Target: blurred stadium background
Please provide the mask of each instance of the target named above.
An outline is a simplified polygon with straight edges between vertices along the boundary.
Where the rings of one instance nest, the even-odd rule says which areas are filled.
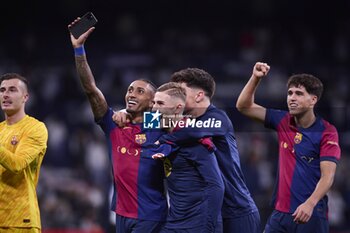
[[[249,188],[259,208],[263,226],[271,210],[269,203],[274,182],[277,156],[277,143],[275,134],[252,122],[238,113],[234,106],[239,93],[250,76],[255,61],[265,61],[271,65],[271,73],[258,90],[257,101],[266,106],[276,108],[286,108],[286,79],[293,73],[313,73],[325,83],[325,93],[317,108],[318,113],[338,127],[343,158],[338,166],[336,179],[329,196],[331,233],[350,233],[350,162],[349,158],[350,140],[349,114],[350,42],[349,26],[350,20],[350,2],[345,0],[328,2],[273,0],[209,1],[178,1],[85,1],[81,0],[69,1],[14,1],[2,2],[0,18],[0,73],[18,72],[26,76],[31,82],[31,100],[27,107],[28,112],[46,123],[49,130],[49,145],[42,169],[38,191],[44,233],[91,232],[114,232],[112,217],[108,212],[111,183],[110,166],[106,155],[107,151],[102,132],[94,123],[88,102],[80,88],[74,65],[74,59],[67,27],[69,22],[91,10],[99,20],[96,29],[85,45],[90,63],[98,85],[105,95],[110,105],[117,109],[123,108],[125,91],[129,83],[136,78],[147,78],[159,85],[169,80],[171,72],[188,67],[200,67],[211,73],[217,81],[217,89],[213,104],[226,110],[233,122],[241,155],[241,162]]]

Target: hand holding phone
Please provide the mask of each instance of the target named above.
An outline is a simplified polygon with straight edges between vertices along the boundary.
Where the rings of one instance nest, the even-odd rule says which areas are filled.
[[[75,23],[71,26],[70,25],[69,30],[75,39],[78,39],[81,35],[87,31],[92,27],[98,22],[96,18],[93,14],[92,12],[87,12],[85,15],[80,18],[80,20]]]

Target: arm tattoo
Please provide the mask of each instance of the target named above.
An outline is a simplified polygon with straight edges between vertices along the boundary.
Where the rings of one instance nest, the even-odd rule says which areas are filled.
[[[103,94],[98,88],[96,85],[94,77],[87,61],[86,56],[76,56],[75,59],[77,72],[80,80],[81,85],[83,89],[83,90],[87,96],[89,101],[95,118],[101,118],[106,112],[108,108],[107,103]]]

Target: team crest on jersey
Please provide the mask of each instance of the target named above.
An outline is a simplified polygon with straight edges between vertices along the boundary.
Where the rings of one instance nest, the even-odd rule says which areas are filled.
[[[135,142],[139,144],[142,144],[146,142],[146,134],[136,134],[135,137]]]
[[[18,143],[18,139],[16,135],[14,135],[11,140],[11,144],[14,146]]]
[[[299,144],[302,140],[302,134],[300,133],[296,133],[295,138],[294,136],[294,140],[295,144]]]

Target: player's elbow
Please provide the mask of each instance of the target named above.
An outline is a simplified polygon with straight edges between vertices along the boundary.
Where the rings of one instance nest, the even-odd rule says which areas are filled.
[[[5,166],[7,170],[11,171],[13,173],[17,174],[21,173],[25,168],[27,166],[23,163],[14,163],[10,164],[7,164],[9,165]]]
[[[92,85],[85,85],[84,84],[83,89],[85,93],[88,97],[93,96],[95,96],[97,91],[95,90],[97,90],[96,86]]]
[[[251,107],[250,106],[238,101],[236,104],[236,107],[239,112],[245,115],[247,115],[247,114],[249,111]]]
[[[334,174],[330,174],[326,176],[324,177],[326,178],[324,178],[329,188],[331,188],[332,184],[333,186],[334,180],[335,175]]]
[[[22,172],[23,171],[23,167],[9,167],[8,170],[9,170],[13,173],[18,174]]]
[[[327,191],[328,192],[331,188],[334,182],[334,177],[336,177],[332,174],[328,174],[326,175],[321,175],[321,177],[319,181],[319,185],[323,186]]]
[[[239,97],[236,103],[236,107],[238,110],[239,111],[242,113],[244,110],[249,108],[250,106],[250,104],[249,104],[245,101]]]

